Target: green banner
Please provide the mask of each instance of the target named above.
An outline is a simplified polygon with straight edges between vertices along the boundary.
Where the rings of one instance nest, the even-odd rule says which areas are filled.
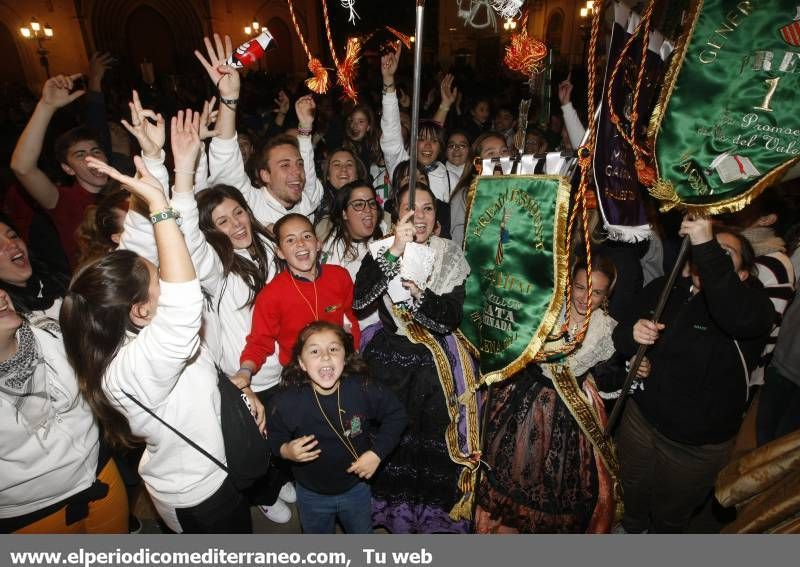
[[[465,235],[465,255],[472,269],[466,283],[466,295],[461,330],[478,355],[483,379],[489,383],[507,378],[528,364],[538,352],[557,319],[562,305],[567,273],[566,235],[570,188],[568,180],[557,176],[534,175],[481,177],[473,184],[468,201],[468,217]]]
[[[800,158],[800,116],[796,108],[800,74],[800,5],[797,0],[696,0],[691,6],[688,30],[683,35],[674,53],[658,105],[649,125],[650,140],[654,140],[658,180],[650,192],[662,202],[662,211],[678,206],[713,214],[739,210],[785,174]]]

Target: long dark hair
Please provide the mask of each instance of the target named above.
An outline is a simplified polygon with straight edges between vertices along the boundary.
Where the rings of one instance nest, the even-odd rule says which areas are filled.
[[[239,190],[227,185],[216,185],[197,194],[197,201],[199,216],[199,226],[207,241],[219,256],[223,266],[223,274],[225,278],[232,273],[241,278],[248,287],[250,291],[246,306],[252,306],[258,293],[264,286],[268,278],[269,266],[268,246],[263,240],[271,241],[271,236],[263,226],[254,217],[250,208]],[[213,210],[226,199],[230,199],[237,203],[248,215],[251,223],[252,241],[248,251],[253,261],[236,254],[229,237],[217,229],[212,218]],[[227,282],[223,283],[223,291]]]
[[[307,324],[300,332],[293,348],[291,362],[283,368],[281,376],[281,386],[288,387],[300,387],[311,381],[308,375],[300,366],[299,361],[304,346],[310,336],[318,332],[331,331],[335,333],[342,343],[345,350],[345,366],[340,380],[349,376],[360,377],[368,379],[370,375],[369,367],[360,355],[355,351],[352,336],[341,327],[332,323],[320,320]]]
[[[133,305],[149,300],[150,273],[146,261],[129,250],[117,250],[87,265],[75,275],[61,307],[60,322],[67,357],[76,374],[81,392],[101,425],[107,442],[115,449],[130,449],[143,441],[132,433],[127,418],[113,406],[103,390],[103,379],[108,367],[120,348],[128,330],[135,330],[130,318],[130,310]]]
[[[0,279],[0,288],[8,293],[18,313],[25,313],[49,309],[57,300],[65,295],[69,279],[67,275],[53,270],[44,262],[38,260],[33,254],[25,242],[29,259],[32,269],[32,274],[23,288]],[[5,224],[21,238],[20,233],[9,218],[5,214],[0,212],[0,223]]]
[[[380,137],[378,125],[375,114],[369,106],[363,105],[358,105],[345,117],[345,134],[342,146],[351,151],[360,158],[367,168],[372,163],[376,163],[380,160],[381,151],[379,141]],[[357,112],[361,112],[366,116],[369,124],[369,129],[364,137],[361,141],[352,140],[349,135],[349,124],[350,118]]]
[[[345,185],[337,192],[330,215],[331,228],[324,240],[326,242],[332,239],[331,245],[335,248],[340,241],[344,244],[344,257],[354,260],[358,257],[358,251],[349,232],[344,216],[351,198],[352,193],[357,189],[364,188],[369,189],[373,198],[377,200],[377,194],[371,184],[360,180],[356,180]],[[379,203],[376,209],[377,217],[372,237],[376,239],[383,235],[380,226],[383,211]]]

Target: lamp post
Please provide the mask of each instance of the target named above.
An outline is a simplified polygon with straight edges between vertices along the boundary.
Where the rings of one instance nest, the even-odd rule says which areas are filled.
[[[53,39],[54,35],[53,29],[49,24],[41,25],[36,18],[32,18],[29,25],[20,28],[20,32],[23,38],[37,41],[38,46],[37,53],[39,56],[39,61],[45,71],[47,78],[50,78],[49,62],[47,56],[49,52],[44,46],[44,42]]]

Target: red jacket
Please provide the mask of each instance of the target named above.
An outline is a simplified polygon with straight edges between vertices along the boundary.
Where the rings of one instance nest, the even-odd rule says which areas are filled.
[[[347,270],[339,266],[329,265],[320,266],[319,276],[314,282],[294,277],[289,270],[282,271],[259,292],[254,307],[251,331],[246,340],[246,344],[240,358],[241,362],[249,360],[255,363],[257,373],[268,356],[274,353],[276,343],[280,346],[279,359],[284,366],[290,362],[293,348],[300,332],[307,324],[316,320],[324,320],[343,327],[345,315],[351,324],[355,348],[359,348],[360,334],[358,318],[353,311],[353,282]]]

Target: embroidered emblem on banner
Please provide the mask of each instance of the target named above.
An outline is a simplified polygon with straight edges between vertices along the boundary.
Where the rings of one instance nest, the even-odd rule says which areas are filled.
[[[797,6],[797,13],[794,18],[793,22],[783,27],[779,30],[782,38],[785,42],[794,47],[800,47],[800,6]]]

